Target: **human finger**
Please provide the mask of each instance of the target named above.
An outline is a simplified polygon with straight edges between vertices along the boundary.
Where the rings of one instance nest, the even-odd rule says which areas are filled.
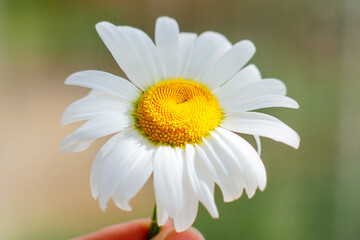
[[[181,232],[176,232],[174,228],[172,227],[165,229],[152,239],[153,240],[205,240],[205,239],[202,235],[197,229],[193,228],[192,227],[185,231]]]
[[[110,240],[126,240],[130,239],[137,240],[143,240],[147,237],[149,230],[150,223],[150,219],[138,219],[136,220],[120,224],[109,226],[92,233],[73,239],[76,240],[105,240],[103,239]]]

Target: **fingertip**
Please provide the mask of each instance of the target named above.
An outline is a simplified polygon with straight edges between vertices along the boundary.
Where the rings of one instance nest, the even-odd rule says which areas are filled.
[[[73,239],[76,240],[100,240],[104,239],[111,240],[128,239],[130,238],[136,240],[145,239],[148,233],[150,224],[150,219],[138,219],[136,220],[120,224],[109,226],[92,233]]]
[[[162,226],[161,227],[162,231],[169,229],[174,229],[173,225],[171,221],[172,220],[167,220],[167,222]]]
[[[194,228],[191,227],[188,231],[191,233],[195,240],[196,239],[201,240],[205,240],[205,239],[204,237],[198,229]]]
[[[195,228],[191,228],[183,232],[177,232],[173,229],[166,229],[153,239],[154,240],[205,240],[205,239],[201,233],[196,229]]]
[[[167,239],[168,240],[205,240],[205,239],[201,233],[196,229],[195,228],[191,228],[183,232],[181,232],[179,233],[174,231]]]

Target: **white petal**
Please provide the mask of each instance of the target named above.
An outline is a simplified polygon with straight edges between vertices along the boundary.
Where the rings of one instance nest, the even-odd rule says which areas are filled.
[[[202,159],[209,162],[214,168],[216,172],[214,176],[215,181],[219,186],[223,194],[224,200],[225,202],[229,202],[239,198],[242,194],[245,184],[244,186],[245,181],[243,177],[241,166],[237,162],[236,156],[233,154],[227,144],[218,136],[213,130],[210,135],[203,139],[203,143],[201,143],[195,148],[201,148],[197,149]],[[202,154],[201,150],[204,152]]]
[[[77,130],[70,135],[65,138],[60,142],[60,146],[63,146],[73,142],[91,140],[105,136],[111,134],[118,132],[129,126],[135,124],[131,116],[127,116],[123,114],[118,113],[111,114],[97,117],[90,120],[77,129]]]
[[[246,134],[257,135],[270,138],[276,141],[284,143],[292,147],[297,149],[299,146],[300,139],[297,133],[285,124],[276,118],[266,114],[254,112],[239,112],[235,113],[227,113],[220,126],[232,131]]]
[[[183,161],[176,153],[175,149],[169,146],[159,146],[154,155],[154,185],[156,200],[157,205],[161,205],[167,213],[171,216],[177,216],[182,209],[183,203]]]
[[[109,114],[119,113],[130,114],[129,112],[134,110],[132,109],[134,108],[133,104],[118,97],[109,95],[96,94],[91,94],[81,99],[76,101],[69,106],[64,112],[62,116],[61,124],[63,125],[68,124],[73,122],[87,120],[96,117],[100,117]]]
[[[226,142],[233,153],[237,157],[238,163],[241,166],[243,175],[245,180],[246,191],[249,198],[253,196],[258,185],[261,192],[266,186],[266,171],[263,163],[255,149],[245,140],[239,136],[231,132],[221,128],[217,128],[216,131],[222,139]]]
[[[92,195],[95,199],[98,197],[99,193],[99,187],[100,177],[105,161],[105,157],[116,148],[123,137],[123,132],[122,132],[115,135],[108,140],[99,151],[93,162],[91,171],[90,182],[91,189]],[[123,131],[127,131],[129,130],[125,130]]]
[[[191,192],[191,186],[187,184],[185,184],[184,189],[184,202],[182,208],[182,210],[178,215],[173,217],[174,225],[176,231],[179,232],[184,231],[190,227],[194,222],[196,218],[198,210],[198,200],[193,192]]]
[[[159,225],[159,226],[163,226],[167,221],[169,217],[169,215],[165,209],[164,208],[162,203],[158,201],[156,202],[157,214],[156,212],[157,216],[157,221]]]
[[[286,95],[286,87],[282,81],[275,79],[265,79],[263,80],[254,82],[246,85],[240,88],[235,88],[229,91],[228,90],[226,95],[222,93],[222,94],[217,93],[218,98],[220,105],[230,109],[232,105],[244,103],[253,99],[269,95]]]
[[[136,101],[139,97],[141,92],[132,84],[129,81],[117,76],[105,72],[93,70],[88,70],[86,71],[77,72],[71,75],[66,79],[65,84],[71,85],[75,85],[89,88],[102,91],[110,94],[115,95],[126,100],[130,102]]]
[[[189,67],[188,66],[190,59],[194,43],[197,37],[197,34],[193,33],[189,33],[181,32],[179,36],[179,60],[178,64],[177,77],[180,78],[184,77],[185,70]]]
[[[179,44],[179,27],[177,23],[174,19],[167,17],[159,17],[156,22],[155,35],[155,40],[158,51],[164,65],[165,78],[169,79],[176,76],[178,64]]]
[[[194,191],[197,195],[199,199],[202,203],[208,210],[212,217],[218,218],[219,214],[214,200],[214,183],[206,169],[201,165],[201,161],[197,155],[196,155],[194,146],[187,143],[185,152],[186,154],[186,159],[185,164],[191,185]]]
[[[122,179],[115,190],[113,195],[113,199],[116,205],[120,208],[126,210],[132,210],[128,202],[137,194],[147,181],[151,175],[153,170],[153,157],[154,147],[145,143],[145,139],[140,140],[144,145],[148,145],[143,151],[139,149],[138,151],[143,153],[136,153],[137,157],[128,160],[133,161],[132,165],[127,169]]]
[[[183,175],[182,188],[183,196],[182,205],[181,209],[177,215],[173,216],[174,226],[177,232],[183,231],[189,228],[194,222],[197,214],[198,208],[198,198],[191,185],[188,173],[184,168]],[[185,152],[183,148],[175,148],[177,154],[181,161],[185,162]]]
[[[234,99],[234,103],[230,104],[226,104],[230,106],[227,106],[224,104],[222,109],[225,113],[230,112],[243,112],[272,107],[279,107],[292,108],[296,109],[300,107],[299,106],[298,103],[294,100],[286,96],[278,95],[267,95],[265,96],[258,97],[254,98],[251,98],[246,101],[240,102],[242,101],[236,101],[236,99]]]
[[[251,59],[255,52],[255,47],[252,42],[247,40],[243,40],[234,45],[229,51],[225,53],[223,57],[213,64],[206,72],[203,77],[199,80],[205,84],[211,89],[215,89],[220,86],[226,82],[232,77]]]
[[[159,53],[156,48],[153,42],[148,35],[139,29],[127,26],[118,26],[118,29],[129,39],[136,49],[139,56],[142,60],[143,67],[145,67],[148,76],[146,88],[150,87],[156,83],[164,78],[164,72],[160,58]]]
[[[222,35],[218,33],[214,32],[208,32],[203,33],[198,37],[194,43],[194,45],[189,62],[188,67],[184,73],[184,78],[190,78],[194,80],[199,80],[205,72],[209,67],[223,56],[225,52],[231,48],[231,43]]]
[[[122,132],[122,134],[116,145],[105,157],[99,177],[99,201],[101,209],[105,210],[108,201],[121,181],[127,181],[126,176],[131,171],[141,170],[141,165],[148,165],[149,160],[148,156],[144,156],[147,154],[151,155],[152,151],[152,147],[149,150],[149,146],[142,141],[143,137],[138,130],[132,128]],[[133,185],[142,187],[144,179],[138,179],[139,182]],[[131,192],[130,195],[125,197],[128,201],[132,194]],[[120,197],[124,197],[123,192]],[[147,174],[146,179],[150,176]],[[145,162],[141,161],[145,159]]]
[[[254,135],[254,138],[256,142],[257,147],[257,151],[260,157],[261,155],[261,141],[259,136],[258,135]]]
[[[96,29],[98,33],[118,64],[130,80],[138,87],[142,90],[146,90],[151,84],[154,80],[155,76],[150,74],[148,65],[149,63],[149,58],[143,59],[144,49],[148,46],[144,46],[140,49],[137,49],[134,42],[139,43],[133,39],[136,38],[137,41],[143,37],[136,31],[132,31],[131,37],[127,31],[123,31],[118,28],[112,24],[107,22],[101,22],[96,25]]]
[[[103,96],[107,97],[109,96],[113,96],[113,95],[100,90],[97,90],[94,89],[90,90],[87,96]]]
[[[94,138],[93,140],[81,141],[71,142],[62,146],[60,150],[58,151],[59,153],[72,152],[78,152],[86,150],[95,140]]]
[[[216,95],[220,97],[221,98],[228,96],[227,95],[236,91],[251,83],[253,83],[262,79],[261,74],[259,70],[255,65],[252,64],[247,66],[234,75],[231,79],[222,86],[219,88],[214,91],[216,91]]]
[[[195,145],[196,154],[198,161],[198,163],[196,160],[195,164],[197,163],[198,168],[199,166],[198,170],[203,169],[205,169],[205,172],[210,176],[213,181],[218,182],[221,177],[220,178],[221,173],[217,173],[220,171],[224,172],[226,170],[225,169],[222,163],[218,163],[216,164],[220,166],[214,166],[207,155],[205,149],[203,149],[203,143],[199,143],[202,145],[196,144]]]

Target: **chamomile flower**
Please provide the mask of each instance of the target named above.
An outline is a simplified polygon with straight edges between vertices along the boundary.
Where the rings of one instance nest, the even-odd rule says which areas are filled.
[[[177,231],[184,231],[195,221],[200,200],[214,219],[219,215],[214,199],[214,188],[216,183],[221,189],[224,201],[229,202],[241,197],[244,190],[250,199],[258,188],[263,191],[267,181],[266,170],[258,152],[237,133],[254,135],[260,148],[259,136],[266,137],[286,144],[294,148],[299,147],[299,137],[296,132],[278,119],[263,113],[253,112],[253,110],[272,107],[298,108],[298,103],[286,96],[286,87],[281,81],[274,79],[262,79],[259,70],[253,65],[244,66],[251,58],[255,52],[254,44],[246,39],[233,45],[221,34],[209,31],[198,35],[194,33],[180,32],[176,20],[166,17],[161,17],[156,20],[155,43],[141,30],[127,26],[116,26],[107,22],[98,23],[95,28],[118,64],[127,76],[128,80],[105,72],[92,70],[75,73],[66,79],[66,84],[86,87],[92,89],[87,96],[71,104],[65,111],[62,118],[62,124],[89,120],[73,133],[61,141],[61,151],[66,152],[82,151],[89,147],[96,139],[107,135],[114,134],[101,149],[94,160],[91,172],[91,190],[94,198],[99,198],[100,206],[104,211],[111,197],[120,209],[131,210],[129,202],[152,176],[153,180],[157,209],[157,217],[160,227],[171,217]]]

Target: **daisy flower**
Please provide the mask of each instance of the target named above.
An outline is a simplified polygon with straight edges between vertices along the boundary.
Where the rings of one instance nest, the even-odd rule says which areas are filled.
[[[129,202],[152,176],[155,191],[157,220],[161,227],[170,216],[177,231],[182,231],[191,226],[197,215],[199,200],[206,208],[212,217],[217,218],[219,214],[214,199],[214,188],[216,183],[220,188],[225,202],[230,202],[241,197],[244,190],[249,198],[253,197],[257,188],[264,190],[267,180],[266,171],[259,152],[237,133],[253,135],[260,151],[260,136],[270,138],[295,148],[299,147],[299,137],[297,133],[278,119],[266,114],[252,111],[259,109],[273,107],[298,108],[298,104],[292,99],[286,96],[286,87],[281,81],[274,79],[262,79],[259,71],[255,65],[244,66],[255,53],[255,47],[251,41],[244,40],[232,45],[227,38],[216,32],[208,31],[198,35],[194,33],[180,32],[176,21],[168,17],[161,17],[156,20],[155,43],[142,30],[127,26],[116,26],[107,22],[101,22],[96,25],[96,30],[118,64],[129,80],[105,72],[92,70],[77,72],[66,79],[65,84],[81,86],[92,89],[87,96],[71,104],[65,111],[62,118],[62,125],[74,122],[89,120],[60,142],[62,152],[82,151],[89,147],[96,139],[107,135],[114,134],[99,151],[93,163],[90,182],[93,197],[99,199],[101,209],[105,210],[110,197],[120,209],[131,210]]]

